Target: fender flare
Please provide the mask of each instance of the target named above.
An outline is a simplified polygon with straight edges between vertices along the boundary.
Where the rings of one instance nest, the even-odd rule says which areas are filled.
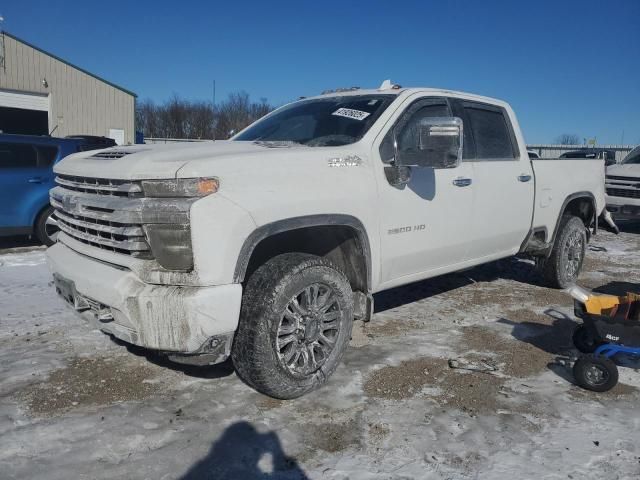
[[[557,219],[553,234],[553,238],[550,241],[550,245],[554,244],[562,218],[566,211],[568,204],[572,201],[579,198],[587,198],[591,202],[593,209],[593,215],[592,219],[596,227],[595,227],[597,232],[597,219],[598,215],[597,208],[597,203],[595,197],[592,192],[583,191],[581,192],[576,192],[567,196],[564,201]]]
[[[353,228],[356,233],[365,258],[367,283],[370,287],[372,281],[371,254],[369,239],[365,228],[361,221],[354,216],[343,214],[319,214],[313,215],[287,218],[263,225],[255,229],[245,240],[241,248],[236,264],[234,275],[234,283],[240,283],[244,281],[250,259],[257,245],[263,240],[273,235],[302,228],[322,226],[345,226]]]
[[[557,236],[561,221],[566,211],[568,204],[575,199],[582,198],[588,199],[591,203],[593,208],[593,220],[595,225],[595,229],[594,233],[597,232],[597,204],[594,196],[591,192],[585,191],[572,193],[566,197],[561,207],[551,238],[546,238],[548,234],[548,230],[547,226],[531,228],[520,248],[519,253],[525,253],[533,251],[544,252],[544,256],[548,256],[551,252]],[[534,240],[535,234],[540,232],[545,232],[545,242],[536,243]]]

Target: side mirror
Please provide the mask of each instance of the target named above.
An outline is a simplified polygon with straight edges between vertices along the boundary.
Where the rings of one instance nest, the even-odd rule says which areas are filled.
[[[394,132],[395,140],[395,165],[402,166],[428,167],[437,169],[457,167],[462,162],[463,136],[463,121],[457,117],[433,117],[431,118],[423,118],[415,123],[404,126],[400,132]]]

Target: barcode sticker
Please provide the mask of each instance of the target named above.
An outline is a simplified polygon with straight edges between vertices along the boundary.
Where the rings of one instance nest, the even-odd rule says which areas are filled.
[[[349,118],[361,121],[370,115],[370,113],[358,110],[351,109],[345,108],[340,108],[331,114],[342,117]]]

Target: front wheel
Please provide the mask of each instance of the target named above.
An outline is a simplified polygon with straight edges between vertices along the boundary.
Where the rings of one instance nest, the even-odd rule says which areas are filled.
[[[40,242],[48,247],[54,244],[59,230],[57,219],[55,217],[54,209],[50,206],[41,212],[36,221],[34,232]]]
[[[275,398],[290,399],[298,397],[321,386],[336,369],[350,340],[353,320],[353,300],[350,285],[344,274],[324,258],[300,253],[288,253],[274,257],[256,270],[251,276],[245,288],[239,324],[232,350],[232,359],[238,375],[248,384],[260,392]]]
[[[543,265],[542,272],[545,283],[550,287],[563,289],[575,284],[581,269],[586,251],[587,239],[585,226],[582,220],[576,216],[568,215],[563,216],[559,226],[550,256],[545,261]]]

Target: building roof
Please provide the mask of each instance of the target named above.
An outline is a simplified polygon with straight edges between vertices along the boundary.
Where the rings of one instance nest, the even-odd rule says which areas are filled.
[[[23,40],[8,32],[4,31],[0,31],[1,34],[11,38],[23,44],[57,60],[67,65],[92,77],[100,81],[137,98],[137,94],[118,85],[111,82],[76,65],[38,47],[30,43]]]

